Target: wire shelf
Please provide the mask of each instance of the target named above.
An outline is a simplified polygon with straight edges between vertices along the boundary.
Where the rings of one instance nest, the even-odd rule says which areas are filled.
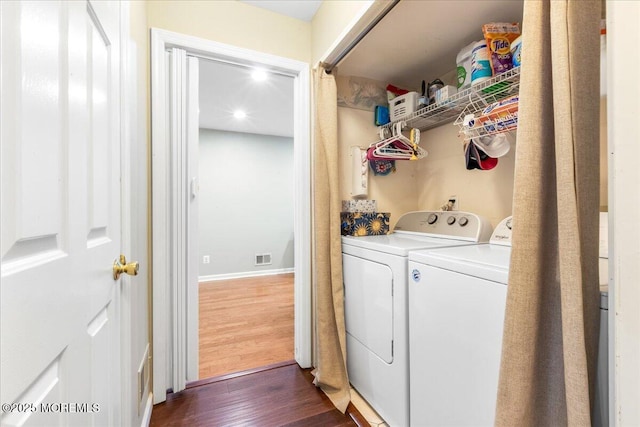
[[[471,99],[454,122],[460,129],[459,134],[466,140],[508,132],[514,132],[517,128],[518,119],[519,67],[497,77],[505,76],[496,84],[491,80],[482,83],[480,90],[483,95]]]
[[[519,87],[520,67],[516,67],[490,79],[472,86],[455,94],[438,104],[432,104],[400,118],[393,122],[387,124],[381,127],[389,130],[397,121],[404,121],[407,126],[424,131],[451,122],[455,124],[460,120],[460,125],[465,115],[470,114],[475,114],[493,103],[518,93]]]
[[[518,106],[516,103],[514,106],[505,108],[498,113],[491,113],[477,116],[471,113],[467,114],[463,111],[458,119],[453,123],[460,127],[460,134],[465,140],[476,139],[485,136],[494,135],[507,132],[515,132],[517,128],[518,118]]]

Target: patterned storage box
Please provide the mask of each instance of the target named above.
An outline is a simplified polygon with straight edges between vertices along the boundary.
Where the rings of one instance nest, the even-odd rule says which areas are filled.
[[[390,213],[379,213],[341,212],[341,234],[347,236],[359,236],[380,235],[389,234],[389,223]]]
[[[342,200],[342,212],[349,212],[353,213],[357,212],[366,213],[375,213],[377,209],[377,205],[376,200],[362,199],[356,200]]]

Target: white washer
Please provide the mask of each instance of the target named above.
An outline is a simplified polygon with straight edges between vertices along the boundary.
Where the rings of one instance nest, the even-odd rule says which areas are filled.
[[[393,233],[388,235],[359,237],[343,236],[342,241],[348,374],[352,385],[390,426],[409,426],[409,376],[407,286],[407,254],[412,250],[473,244],[480,241],[487,241],[492,229],[488,221],[474,214],[459,211],[447,212],[418,211],[405,214],[398,221]]]
[[[415,426],[493,426],[500,363],[505,304],[510,256],[511,217],[501,222],[493,233],[489,244],[410,252],[408,270],[410,275],[409,288],[410,369],[410,425]]]

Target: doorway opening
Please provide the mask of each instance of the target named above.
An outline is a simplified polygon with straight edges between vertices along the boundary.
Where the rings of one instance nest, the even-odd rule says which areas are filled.
[[[152,104],[152,157],[153,279],[153,389],[154,403],[164,402],[168,390],[175,392],[183,390],[188,382],[198,379],[197,367],[198,351],[197,317],[193,319],[193,308],[197,303],[199,265],[204,259],[188,238],[192,223],[193,206],[199,204],[198,183],[190,168],[194,163],[189,142],[198,132],[198,104],[191,102],[199,96],[189,82],[198,80],[198,66],[193,66],[195,60],[211,60],[249,67],[265,69],[272,73],[291,77],[293,84],[293,233],[295,240],[293,247],[294,267],[294,358],[301,367],[311,367],[311,223],[310,107],[309,65],[302,62],[162,30],[151,29]],[[274,252],[259,250],[263,263],[269,253],[273,262]],[[231,188],[238,183],[223,180]],[[259,205],[254,217],[259,219]],[[252,185],[259,186],[260,180],[254,181]],[[224,222],[218,228],[228,227]]]
[[[200,58],[199,69],[198,213],[197,217],[199,316],[199,380],[260,368],[294,359],[294,192],[293,119],[294,89],[292,77],[246,66]]]

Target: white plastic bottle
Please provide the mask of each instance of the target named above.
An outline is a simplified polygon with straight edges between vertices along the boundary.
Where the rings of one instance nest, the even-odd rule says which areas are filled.
[[[512,62],[513,67],[519,67],[521,64],[522,37],[523,36],[518,36],[511,44]]]
[[[456,59],[457,65],[457,85],[458,91],[463,90],[471,86],[472,64],[472,50],[476,42],[472,42],[472,43],[464,47],[458,54]]]
[[[472,62],[471,85],[476,84],[489,79],[492,77],[492,73],[488,48],[485,40],[482,40],[475,43],[472,50],[471,61]]]

